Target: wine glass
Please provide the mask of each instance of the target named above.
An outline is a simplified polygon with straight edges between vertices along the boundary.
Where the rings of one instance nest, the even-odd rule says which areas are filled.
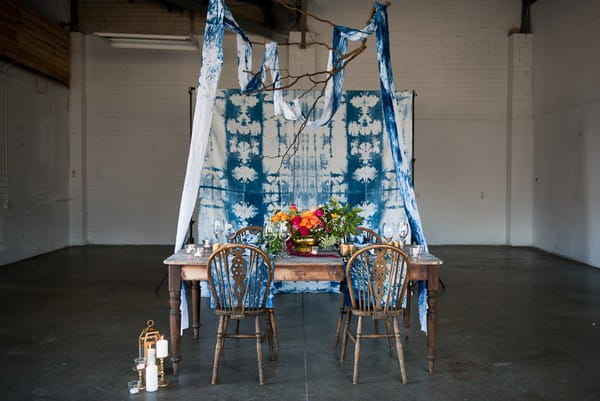
[[[280,223],[279,226],[278,234],[281,241],[280,257],[284,257],[287,256],[287,249],[286,244],[289,237],[290,236],[289,229],[288,225],[284,223]]]
[[[213,225],[213,232],[215,235],[216,243],[220,243],[219,242],[220,237],[224,230],[224,224],[223,220],[217,219],[215,219]]]
[[[402,244],[405,244],[405,240],[408,234],[409,230],[409,226],[407,222],[405,221],[403,221],[400,225],[398,230],[398,234],[401,239]]]
[[[394,233],[393,225],[389,222],[385,222],[382,226],[382,234],[384,238],[384,239],[388,244],[392,241]]]
[[[231,221],[233,222],[227,222],[225,225],[225,230],[226,240],[227,242],[231,241],[232,236],[236,233],[236,229],[235,222]]]

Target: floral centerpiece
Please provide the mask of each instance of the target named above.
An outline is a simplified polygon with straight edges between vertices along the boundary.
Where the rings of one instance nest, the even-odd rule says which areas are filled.
[[[294,203],[288,209],[275,211],[271,218],[272,224],[283,224],[287,225],[291,240],[298,244],[304,242],[308,239],[313,239],[315,243],[322,247],[331,247],[342,241],[349,235],[356,233],[356,228],[362,223],[363,219],[359,214],[362,209],[356,208],[351,208],[349,204],[343,205],[333,197],[326,204],[304,210],[300,210]]]

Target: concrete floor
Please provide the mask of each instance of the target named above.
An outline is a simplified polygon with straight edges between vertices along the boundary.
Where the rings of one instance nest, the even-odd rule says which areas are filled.
[[[378,400],[600,400],[600,270],[527,248],[464,246],[432,247],[432,252],[445,261],[442,272],[447,289],[439,297],[437,373],[431,376],[426,372],[425,339],[413,323],[410,338],[405,348],[409,384],[402,386],[396,362],[383,340],[367,342],[361,355],[360,384],[351,385],[353,348],[349,347],[348,363],[340,367],[332,342],[339,296],[331,294],[277,295],[276,306],[281,338],[279,360],[274,363],[265,358],[265,386],[259,388],[256,370],[255,347],[253,341],[226,341],[218,385],[209,385],[216,328],[214,315],[203,302],[203,322],[200,341],[194,341],[188,331],[182,341],[182,371],[178,378],[169,375],[170,386],[153,393],[129,396],[125,385],[136,376],[131,370],[137,351],[137,336],[150,318],[162,332],[168,333],[168,308],[166,284],[156,295],[154,291],[166,268],[160,262],[169,255],[172,247],[150,246],[86,246],[61,250],[0,268],[0,400]]]

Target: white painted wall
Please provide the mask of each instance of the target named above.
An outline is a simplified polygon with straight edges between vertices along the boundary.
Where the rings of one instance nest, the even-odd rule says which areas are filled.
[[[408,88],[417,90],[415,131],[416,151],[416,188],[426,235],[431,244],[504,244],[507,240],[507,160],[508,156],[507,85],[508,31],[520,23],[520,1],[468,0],[421,2],[403,0],[393,2],[389,10],[392,57],[397,88]],[[188,88],[197,79],[200,53],[125,49],[115,49],[92,37],[85,41],[85,113],[87,168],[87,235],[90,243],[111,244],[160,244],[173,242],[187,152],[188,130]],[[340,24],[363,27],[371,12],[372,2],[337,0],[310,2],[310,11]],[[374,37],[368,41],[368,50],[347,70],[345,89],[379,89]],[[234,36],[226,35],[226,59],[220,87],[237,88]],[[331,39],[331,27],[309,19],[310,38],[329,43]],[[316,48],[316,68],[324,68],[327,56],[326,49]],[[288,52],[284,46],[280,57],[284,68]],[[306,66],[296,66],[291,59],[289,68],[302,71]]]
[[[8,63],[0,62],[0,140],[5,141],[6,149],[0,156],[0,164],[8,167],[8,208],[0,207],[0,265],[9,263],[66,246],[68,242],[69,217],[68,169],[68,88]]]
[[[535,36],[534,57],[534,110],[535,120],[534,171],[536,179],[534,190],[534,245],[545,250],[600,267],[600,156],[600,53],[597,48],[600,41],[600,2],[593,0],[580,0],[576,2],[566,2],[558,0],[544,0],[536,3],[533,9],[533,28]]]
[[[470,0],[430,1],[396,0],[388,9],[392,61],[396,87],[416,90],[415,117],[415,187],[426,236],[431,244],[505,244],[507,235],[507,72],[508,32],[519,25],[521,1]],[[356,27],[365,26],[373,3],[359,0],[310,2],[310,11],[340,24]],[[379,89],[374,40],[369,40],[367,51],[351,65],[346,75],[345,89]],[[330,26],[309,21],[316,40],[330,42]],[[326,53],[319,49],[317,65],[325,65]]]
[[[85,90],[83,96],[85,121],[82,128],[85,145],[85,207],[81,208],[86,221],[88,242],[95,244],[174,244],[179,205],[187,158],[189,135],[189,104],[188,89],[196,83],[199,71],[200,52],[129,49],[114,48],[98,38],[87,36],[76,52],[85,53],[83,79]],[[238,87],[234,35],[227,35],[225,39],[225,63],[220,87]],[[281,56],[288,57],[284,50]]]

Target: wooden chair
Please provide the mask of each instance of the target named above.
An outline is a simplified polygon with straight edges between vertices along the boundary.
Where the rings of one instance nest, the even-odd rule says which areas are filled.
[[[358,371],[361,347],[361,341],[365,338],[386,338],[390,341],[394,337],[403,385],[407,382],[398,318],[403,312],[403,302],[406,295],[410,265],[408,256],[396,246],[378,244],[365,247],[353,255],[349,260],[346,266],[346,275],[351,303],[345,322],[340,360],[343,364],[348,337],[355,343],[353,383],[358,384]],[[393,334],[388,331],[384,334],[374,333],[363,333],[363,321],[365,317],[375,321],[382,320],[389,326],[389,319],[393,324]],[[358,320],[355,334],[350,332],[350,323],[352,316],[357,316]]]
[[[273,343],[273,334],[267,302],[273,277],[273,264],[267,255],[261,250],[251,245],[239,244],[228,244],[220,248],[209,257],[208,264],[208,278],[211,294],[211,302],[214,306],[214,312],[219,318],[211,383],[216,385],[218,370],[218,366],[226,338],[249,338],[256,339],[259,379],[259,384],[263,385],[262,343],[266,338],[269,344],[271,360],[275,360],[276,355]],[[254,317],[254,331],[250,333],[227,333],[228,326],[231,319],[239,321],[247,317]],[[261,332],[260,321],[261,316],[265,318],[266,326],[265,330]]]
[[[247,237],[250,233],[250,235],[257,236],[263,232],[264,228],[261,226],[248,226],[238,229],[235,234],[234,234],[228,239],[232,243],[247,243]]]
[[[384,243],[382,238],[378,233],[373,230],[366,227],[362,227],[360,226],[356,228],[357,234],[357,235],[361,234],[364,235],[365,241],[369,244],[380,244]]]
[[[341,282],[341,291],[343,294],[342,301],[340,306],[339,315],[337,323],[336,328],[334,343],[334,349],[336,349],[338,344],[343,320],[343,316],[346,314],[346,310],[345,305],[349,302],[346,287],[346,282]],[[383,244],[382,237],[373,230],[366,227],[359,226],[356,230],[358,234],[363,234],[365,239],[368,244]]]
[[[230,238],[230,243],[247,243],[249,235],[256,237],[264,231],[264,227],[260,226],[247,226],[239,229]],[[270,320],[272,327],[274,338],[275,346],[277,351],[279,350],[279,346],[277,325],[275,316],[274,312],[271,308],[269,311],[270,315]],[[240,322],[239,319],[236,323],[236,333],[239,333]],[[254,243],[249,245],[255,245]]]

